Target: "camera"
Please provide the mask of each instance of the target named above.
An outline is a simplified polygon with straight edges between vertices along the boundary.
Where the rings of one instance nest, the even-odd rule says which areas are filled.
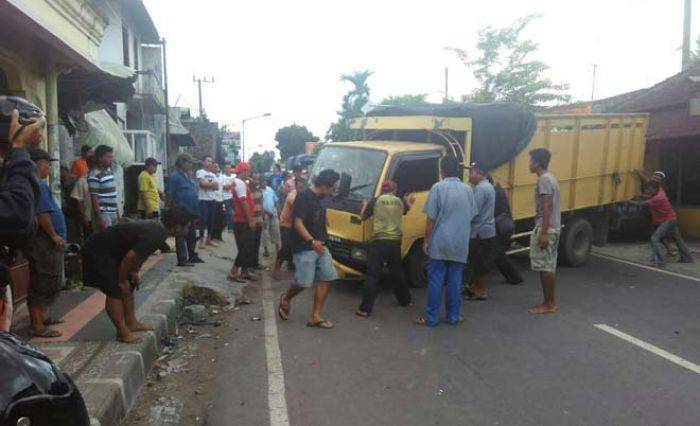
[[[19,113],[19,124],[24,125],[31,124],[34,120],[45,115],[41,109],[35,105],[22,98],[13,96],[0,96],[0,145],[5,144],[9,144],[12,135],[9,135],[9,129],[13,110],[17,109]]]

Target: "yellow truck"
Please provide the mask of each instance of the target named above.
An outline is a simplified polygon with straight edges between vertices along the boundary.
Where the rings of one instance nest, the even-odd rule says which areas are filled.
[[[585,262],[594,243],[605,244],[616,204],[634,197],[639,192],[639,182],[634,173],[643,167],[647,118],[645,114],[563,115],[533,115],[512,105],[504,109],[497,107],[487,115],[470,107],[456,110],[437,106],[428,108],[387,108],[376,114],[357,119],[351,124],[361,136],[359,141],[326,144],[319,153],[311,175],[329,167],[342,174],[338,193],[327,202],[328,245],[340,276],[346,279],[361,279],[366,269],[367,243],[371,237],[372,221],[361,222],[360,212],[363,201],[378,195],[381,181],[389,179],[397,181],[399,194],[411,192],[415,197],[414,206],[404,218],[402,250],[407,277],[414,287],[426,286],[425,259],[421,246],[426,218],[422,210],[430,188],[440,179],[439,160],[443,155],[453,155],[464,165],[470,164],[478,153],[480,164],[487,163],[494,180],[507,191],[516,228],[512,253],[526,251],[535,215],[535,176],[529,172],[529,150],[540,147],[548,148],[552,153],[550,168],[560,182],[563,231],[560,246],[560,263],[577,267]]]

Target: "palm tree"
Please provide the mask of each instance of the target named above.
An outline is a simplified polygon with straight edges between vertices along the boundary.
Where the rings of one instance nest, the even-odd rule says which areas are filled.
[[[326,135],[326,139],[337,141],[345,141],[353,139],[355,133],[349,127],[349,120],[362,116],[362,108],[369,102],[370,90],[369,85],[366,83],[373,72],[369,70],[355,72],[351,74],[345,74],[341,76],[340,81],[352,83],[353,87],[343,98],[341,110],[337,112],[339,120],[331,125]]]

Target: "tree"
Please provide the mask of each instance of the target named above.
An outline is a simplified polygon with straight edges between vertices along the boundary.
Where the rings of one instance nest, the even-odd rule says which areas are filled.
[[[343,98],[341,110],[337,112],[339,117],[337,121],[330,126],[325,138],[334,141],[346,141],[354,139],[355,131],[349,128],[350,120],[363,116],[362,108],[369,102],[370,90],[366,80],[374,73],[368,70],[364,70],[341,76],[340,81],[352,83],[353,87]]]
[[[280,152],[281,160],[284,161],[289,157],[305,153],[305,146],[306,142],[315,142],[320,141],[318,137],[314,135],[304,126],[294,124],[281,128],[276,132],[275,139],[277,142],[277,148]]]
[[[392,96],[385,97],[380,103],[380,105],[389,106],[417,106],[428,105],[427,98],[427,94],[420,94],[412,95],[408,95]]]
[[[254,172],[263,173],[270,171],[275,161],[275,155],[274,151],[266,151],[261,154],[259,152],[255,152],[249,159],[249,163]]]
[[[571,98],[567,93],[568,85],[554,83],[543,75],[549,68],[545,63],[530,58],[538,49],[538,45],[530,40],[521,40],[522,31],[538,16],[531,15],[518,20],[509,27],[497,29],[488,26],[479,31],[479,40],[477,45],[478,54],[474,57],[462,48],[450,48],[467,68],[471,69],[474,76],[479,83],[479,87],[470,94],[464,97],[464,101],[477,102],[493,102],[502,101],[519,103],[533,107],[542,106],[555,101],[568,102]]]

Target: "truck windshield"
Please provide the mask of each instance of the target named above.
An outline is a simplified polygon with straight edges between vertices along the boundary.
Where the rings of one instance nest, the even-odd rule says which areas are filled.
[[[346,173],[352,177],[351,189],[349,197],[355,199],[371,199],[374,195],[376,186],[384,165],[387,156],[386,152],[377,150],[349,147],[338,147],[326,146],[320,152],[315,162],[311,175],[311,179],[325,169],[332,169],[340,174]]]

